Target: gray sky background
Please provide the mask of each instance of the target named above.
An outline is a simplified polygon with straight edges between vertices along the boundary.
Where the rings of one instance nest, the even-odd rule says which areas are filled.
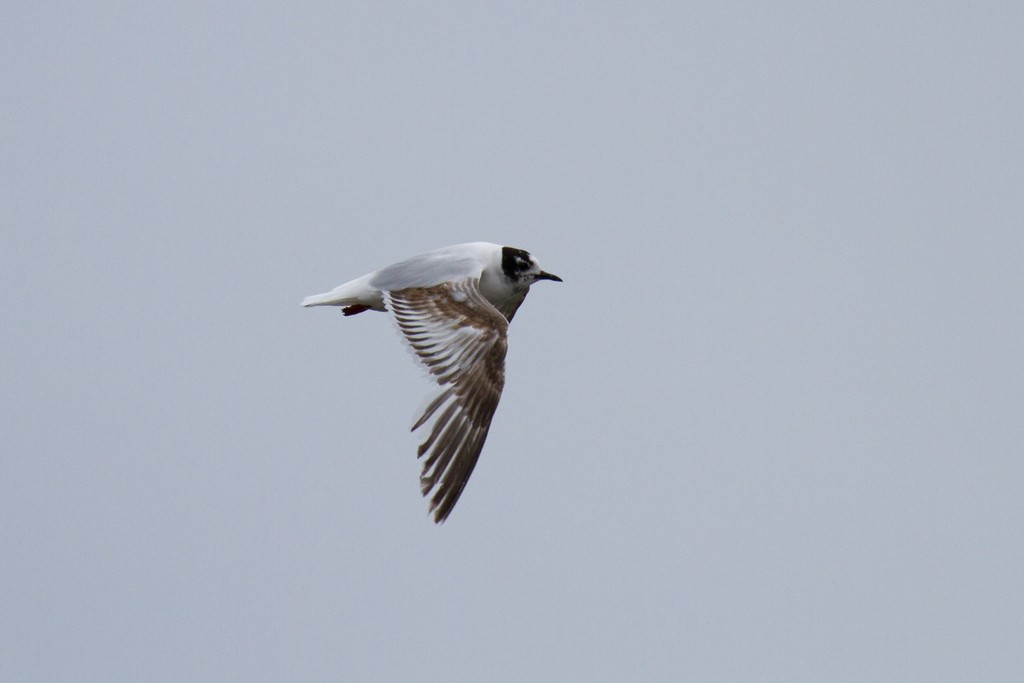
[[[0,295],[3,299],[0,490],[0,669],[13,681],[549,680],[1012,681],[1024,680],[1024,305],[1024,6],[1019,3],[400,3],[95,3],[8,3],[0,13]],[[299,308],[299,299],[424,250],[475,239],[528,248],[566,283],[537,285],[512,325],[506,390],[479,466],[448,523],[436,529],[418,492],[417,439],[406,431],[431,388],[382,314],[344,319],[333,310]]]

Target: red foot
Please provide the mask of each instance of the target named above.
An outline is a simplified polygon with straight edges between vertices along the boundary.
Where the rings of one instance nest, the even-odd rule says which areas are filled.
[[[342,310],[344,316],[349,316],[357,314],[371,309],[369,306],[358,304],[344,307]]]

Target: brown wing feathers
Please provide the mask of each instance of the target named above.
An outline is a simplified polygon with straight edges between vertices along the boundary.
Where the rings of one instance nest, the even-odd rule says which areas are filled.
[[[434,492],[429,504],[436,522],[443,522],[451,512],[472,472],[482,449],[504,385],[504,360],[507,349],[507,320],[479,292],[476,279],[425,288],[413,288],[385,293],[385,300],[399,329],[421,362],[426,366],[442,389],[413,427],[414,432],[436,415],[431,431],[419,447],[417,456],[424,457],[420,483],[424,497]]]

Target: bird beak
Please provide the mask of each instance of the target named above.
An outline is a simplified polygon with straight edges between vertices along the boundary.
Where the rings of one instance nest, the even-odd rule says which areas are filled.
[[[564,282],[561,278],[556,275],[542,271],[536,277],[537,280],[541,280],[543,279],[550,280],[558,282]]]

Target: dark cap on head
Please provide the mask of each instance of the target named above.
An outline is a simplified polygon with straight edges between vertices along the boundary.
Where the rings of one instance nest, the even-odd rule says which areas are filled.
[[[520,249],[506,246],[502,248],[502,269],[507,278],[514,280],[522,279],[523,275],[535,267],[536,263],[532,256],[527,251]],[[545,279],[559,282],[563,282],[561,278],[553,274],[542,271],[535,275],[536,280]]]
[[[517,279],[522,273],[530,269],[533,265],[531,256],[527,251],[512,247],[506,246],[502,248],[502,269],[506,276],[513,279]]]

